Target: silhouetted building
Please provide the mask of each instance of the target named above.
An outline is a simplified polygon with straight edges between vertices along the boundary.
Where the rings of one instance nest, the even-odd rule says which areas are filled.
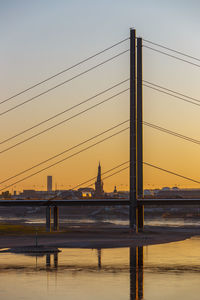
[[[117,191],[116,187],[115,185],[113,193],[115,193],[116,195]]]
[[[102,198],[104,196],[103,183],[101,179],[101,166],[99,161],[98,172],[97,179],[95,183],[95,192],[94,194],[95,198]]]
[[[29,190],[23,190],[23,192],[18,195],[19,198],[24,199],[44,199],[48,198],[48,193],[47,191],[43,191]]]
[[[52,176],[47,176],[47,191],[50,192],[52,191]]]
[[[34,190],[23,190],[22,194],[21,192],[20,195],[21,196],[28,199],[33,198],[37,198],[36,195],[36,191]]]
[[[180,189],[176,187],[171,188],[165,187],[164,187],[156,193],[156,197],[159,198],[184,198],[186,199],[195,198],[193,199],[197,198],[197,200],[200,196],[200,189],[192,189],[188,188],[184,189]]]

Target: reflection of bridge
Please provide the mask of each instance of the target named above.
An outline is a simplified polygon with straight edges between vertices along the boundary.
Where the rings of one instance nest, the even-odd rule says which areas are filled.
[[[53,254],[49,253],[46,254],[46,267],[49,268],[51,267],[51,255],[53,255],[54,259],[54,268],[57,268],[58,266],[58,252],[57,252]]]
[[[138,300],[143,299],[143,287],[144,283],[143,276],[143,247],[134,247],[136,248],[131,247],[130,250],[130,300]]]
[[[132,247],[130,248],[129,257],[129,263],[130,283],[130,300],[139,300],[143,299],[143,287],[144,283],[143,274],[143,247]],[[54,253],[54,254],[47,253],[46,256],[46,264],[47,272],[52,266],[55,271],[59,268],[58,253]],[[98,266],[98,270],[101,270],[102,266],[102,264],[101,260],[102,254],[101,249],[96,249],[97,251]],[[53,256],[53,267],[51,264],[51,256]]]

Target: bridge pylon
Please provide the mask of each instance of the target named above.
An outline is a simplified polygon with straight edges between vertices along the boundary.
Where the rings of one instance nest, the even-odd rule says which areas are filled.
[[[136,38],[136,29],[130,29],[130,204],[129,213],[130,229],[136,232],[139,230],[142,230],[144,222],[144,210],[143,206],[138,206],[137,201],[138,197],[143,198],[143,133],[142,114],[143,116],[142,107],[142,38]],[[136,42],[137,44],[137,54],[136,51]]]

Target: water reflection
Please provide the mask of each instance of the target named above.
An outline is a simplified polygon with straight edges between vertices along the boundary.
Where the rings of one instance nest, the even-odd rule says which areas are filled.
[[[129,250],[129,263],[130,285],[130,300],[139,300],[143,299],[143,286],[144,282],[143,277],[143,247],[131,247]],[[47,271],[51,270],[55,272],[59,270],[59,256],[58,252],[54,253],[55,254],[47,253],[45,254],[46,258],[46,269]],[[102,248],[96,249],[97,266],[99,271],[101,270],[102,266]],[[37,255],[36,257],[36,269],[37,267]],[[65,268],[67,267],[65,264]]]
[[[53,256],[54,265],[53,266],[55,270],[58,268],[58,254],[57,252],[53,254],[47,253],[46,254],[46,267],[48,270],[51,266],[51,256]]]
[[[130,250],[130,300],[139,300],[143,299],[143,247],[134,247],[136,248],[131,247]]]
[[[100,271],[101,267],[101,249],[97,249],[98,265],[98,268]]]
[[[147,247],[102,249],[103,248],[89,249],[62,249],[61,253],[30,254],[26,255],[1,252],[0,257],[0,299],[7,300],[13,299],[17,300],[26,299],[32,300],[41,299],[41,294],[43,300],[77,299],[98,300],[141,300],[145,299],[152,300],[168,299],[175,300],[180,299],[185,300],[189,299],[194,300],[198,300],[200,292],[199,278],[200,270],[200,238],[192,238],[187,240],[174,243],[156,245]]]

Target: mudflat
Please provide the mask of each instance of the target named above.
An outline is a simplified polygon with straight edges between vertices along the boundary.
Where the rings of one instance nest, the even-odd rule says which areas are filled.
[[[59,232],[54,232],[46,233],[42,231],[38,231],[37,235],[33,232],[24,230],[23,232],[19,230],[14,232],[11,229],[10,231],[0,230],[0,248],[8,248],[28,246],[36,246],[36,239],[39,246],[49,246],[61,248],[103,248],[126,247],[131,247],[147,245],[166,243],[184,240],[193,236],[199,235],[200,229],[198,228],[181,228],[153,227],[147,226],[143,231],[138,233],[132,232],[127,228],[94,228],[89,226],[86,228],[71,228],[63,230]]]

